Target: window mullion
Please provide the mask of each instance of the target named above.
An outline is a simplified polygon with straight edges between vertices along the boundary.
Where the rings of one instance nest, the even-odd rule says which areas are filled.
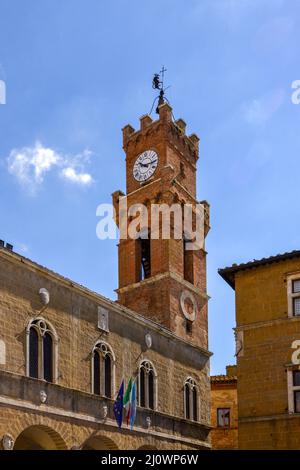
[[[148,408],[149,408],[149,375],[148,371],[146,371],[145,376],[145,407]]]
[[[193,419],[193,398],[192,387],[189,387],[189,403],[190,415],[190,419]]]
[[[39,379],[43,379],[44,377],[44,370],[43,363],[44,359],[43,344],[43,336],[42,336],[39,331],[38,338],[38,373]]]
[[[101,353],[99,354],[100,358],[100,377],[98,377],[98,380],[100,380],[100,395],[103,396],[105,395],[105,366],[104,355]]]

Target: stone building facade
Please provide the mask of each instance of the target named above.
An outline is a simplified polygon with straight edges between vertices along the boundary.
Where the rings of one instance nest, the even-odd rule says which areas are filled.
[[[212,449],[217,450],[233,450],[238,448],[238,418],[237,395],[237,375],[236,366],[226,366],[226,374],[211,376],[211,426],[212,424],[211,439]]]
[[[300,250],[287,253],[219,270],[220,274],[235,291],[236,301],[236,335],[238,414],[239,419],[238,428],[239,449],[300,449]]]
[[[3,449],[210,449],[210,402],[209,353],[207,339],[207,306],[205,252],[203,248],[184,259],[185,255],[182,241],[150,240],[147,265],[139,240],[121,240],[119,247],[119,278],[118,301],[114,302],[12,251],[10,246],[0,246],[0,439]],[[127,197],[142,202],[152,197],[169,202],[174,198],[195,203],[195,166],[198,155],[198,140],[196,136],[186,137],[184,121],[172,122],[170,106],[163,104],[160,108],[159,120],[153,122],[149,116],[141,118],[141,130],[136,133],[128,125],[124,130],[124,147],[127,154]],[[123,378],[127,384],[130,376],[138,381],[138,403],[136,420],[132,432],[126,423],[119,429],[113,416],[113,404]],[[156,171],[148,180],[141,183],[132,180],[132,169],[136,158],[150,147],[156,150],[159,159]],[[193,318],[189,318],[185,302],[186,298],[192,305]],[[206,234],[208,230],[208,204],[206,204]],[[189,270],[189,278],[185,277],[184,262]],[[117,205],[121,192],[113,194]],[[141,267],[148,272],[140,279]]]

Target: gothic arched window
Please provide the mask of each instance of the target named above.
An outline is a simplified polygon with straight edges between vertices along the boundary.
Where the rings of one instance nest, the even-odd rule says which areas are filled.
[[[198,421],[198,388],[195,381],[191,378],[189,378],[185,381],[184,388],[184,417],[189,420]]]
[[[55,382],[57,377],[57,345],[58,343],[57,336],[53,327],[47,321],[42,318],[38,318],[31,321],[28,326],[26,331],[27,333],[27,358],[26,365],[27,375],[31,377],[45,380],[49,382]]]
[[[112,350],[109,345],[103,342],[98,342],[94,347],[92,355],[92,390],[94,394],[104,396],[108,398],[112,398],[114,394],[114,371],[115,359]]]
[[[138,383],[139,389],[139,406],[151,409],[155,409],[156,405],[156,374],[153,365],[148,361],[143,361],[140,366],[139,373],[139,379]]]

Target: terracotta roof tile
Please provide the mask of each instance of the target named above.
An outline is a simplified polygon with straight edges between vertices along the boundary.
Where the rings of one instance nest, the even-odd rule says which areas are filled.
[[[294,258],[300,258],[300,250],[294,250],[294,251],[276,255],[265,258],[259,259],[261,260],[256,260],[250,261],[246,263],[236,264],[231,265],[233,266],[223,268],[218,270],[218,272],[223,279],[234,289],[235,287],[235,274],[240,271],[256,268],[265,265],[279,262],[288,260]]]

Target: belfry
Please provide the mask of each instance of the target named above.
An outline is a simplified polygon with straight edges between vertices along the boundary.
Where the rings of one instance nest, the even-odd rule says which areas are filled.
[[[207,329],[206,254],[204,246],[196,250],[188,250],[189,233],[183,233],[179,239],[171,235],[174,228],[174,219],[170,214],[171,234],[169,240],[160,236],[154,240],[150,230],[146,237],[120,239],[119,248],[119,286],[117,290],[119,302],[132,310],[137,311],[163,325],[179,336],[204,348],[208,348]],[[140,117],[140,128],[136,131],[130,124],[123,128],[123,146],[126,156],[126,195],[119,190],[113,194],[114,209],[118,211],[120,202],[126,196],[128,208],[140,204],[146,205],[151,219],[151,208],[155,204],[171,206],[175,203],[183,207],[189,204],[194,210],[198,202],[196,198],[196,165],[199,154],[199,139],[196,134],[186,135],[186,122],[181,119],[174,121],[171,107],[166,101],[158,106],[158,120],[153,120],[148,114]],[[201,201],[204,208],[204,237],[209,232],[209,204],[205,201]],[[151,227],[150,219],[147,226]]]

